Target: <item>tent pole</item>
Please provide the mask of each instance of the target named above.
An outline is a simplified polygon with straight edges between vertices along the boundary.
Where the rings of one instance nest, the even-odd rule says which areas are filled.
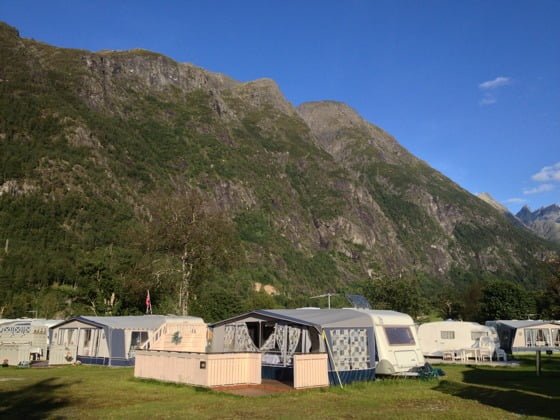
[[[339,384],[342,389],[344,388],[338,371],[332,354],[332,351],[328,342],[325,332],[323,328],[322,335],[327,347],[327,351],[331,360],[336,374],[339,381]]]

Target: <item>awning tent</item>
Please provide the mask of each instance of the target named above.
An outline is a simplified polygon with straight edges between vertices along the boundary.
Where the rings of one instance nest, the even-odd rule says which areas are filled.
[[[253,351],[263,353],[263,377],[286,379],[291,373],[293,354],[298,353],[329,353],[329,376],[332,383],[374,379],[375,358],[375,342],[372,318],[365,313],[351,309],[282,309],[280,310],[257,310],[216,323],[211,326],[213,331],[212,350],[217,352],[230,351]]]
[[[73,363],[77,361],[88,364],[95,364],[121,366],[133,365],[135,351],[143,346],[152,336],[161,327],[170,319],[180,319],[186,322],[193,321],[203,323],[203,319],[196,317],[173,317],[161,315],[144,315],[142,316],[79,316],[64,321],[52,327],[51,364],[58,364]]]

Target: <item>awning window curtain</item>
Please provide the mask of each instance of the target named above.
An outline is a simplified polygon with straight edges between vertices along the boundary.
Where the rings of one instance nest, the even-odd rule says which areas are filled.
[[[249,334],[247,326],[245,323],[240,323],[238,324],[231,324],[225,326],[224,347],[226,351],[242,351],[255,352],[259,351]]]
[[[262,345],[260,348],[261,351],[267,351],[274,350],[276,346],[276,325],[274,330]]]
[[[556,346],[560,346],[560,329],[556,328],[551,330],[552,332],[552,340],[554,345]]]

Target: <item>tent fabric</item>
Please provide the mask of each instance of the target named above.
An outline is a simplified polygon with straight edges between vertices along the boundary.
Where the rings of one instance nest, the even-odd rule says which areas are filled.
[[[371,317],[368,313],[352,309],[280,309],[278,310],[258,310],[215,323],[212,327],[229,324],[235,321],[245,319],[251,315],[273,320],[279,320],[300,325],[313,327],[319,330],[322,328],[333,328],[339,326],[347,328],[352,327],[361,327],[363,328],[370,327],[372,323]]]
[[[126,358],[125,340],[124,333],[123,329],[113,329],[110,336],[111,341],[109,345],[110,345],[110,356],[116,358]]]
[[[540,320],[497,320],[495,323],[500,324],[513,329],[524,328],[547,324],[548,322]]]
[[[373,327],[364,328],[329,328],[325,329],[326,334],[333,360],[329,360],[329,370],[349,370],[368,369],[368,365],[373,365],[376,359],[376,352],[375,345],[367,345],[375,342]]]

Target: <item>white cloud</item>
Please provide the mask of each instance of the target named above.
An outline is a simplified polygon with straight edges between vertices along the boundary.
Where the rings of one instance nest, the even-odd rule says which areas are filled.
[[[508,85],[512,83],[512,79],[508,77],[501,76],[497,76],[494,80],[490,80],[483,82],[479,84],[479,88],[483,90],[487,90],[494,89],[499,87]]]
[[[532,180],[539,182],[549,182],[560,181],[560,162],[559,162],[551,166],[547,166],[543,167],[540,171],[532,176]]]
[[[506,200],[503,202],[506,204],[522,204],[527,202],[527,200],[522,198],[510,198]]]
[[[491,94],[487,93],[485,93],[483,98],[480,100],[479,104],[482,106],[486,106],[491,105],[497,102],[497,100],[495,96]]]
[[[528,195],[537,194],[545,192],[553,191],[555,188],[555,186],[551,184],[542,184],[534,188],[526,189],[523,190],[523,194]]]

